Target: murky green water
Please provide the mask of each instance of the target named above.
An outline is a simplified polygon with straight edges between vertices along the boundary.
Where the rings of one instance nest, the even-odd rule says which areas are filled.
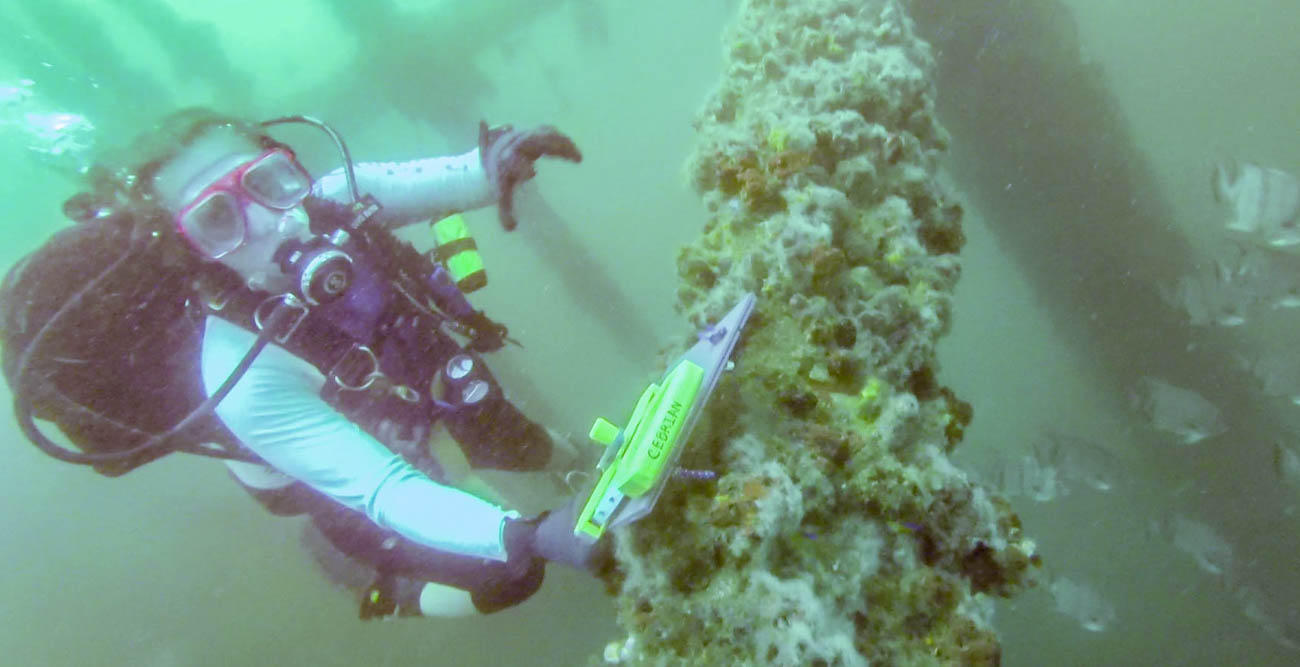
[[[676,247],[698,232],[705,215],[681,171],[692,140],[691,118],[722,67],[720,35],[734,2],[629,3],[588,0],[203,2],[151,0],[22,0],[0,9],[0,85],[25,90],[3,99],[1,195],[8,204],[0,264],[7,267],[64,224],[58,206],[73,190],[71,156],[38,155],[18,113],[80,113],[98,129],[88,135],[101,144],[123,143],[153,119],[180,105],[208,105],[256,117],[303,111],[325,118],[345,134],[357,159],[403,159],[462,151],[474,144],[477,121],[554,124],[573,135],[587,157],[581,166],[546,164],[520,201],[521,229],[506,235],[488,211],[469,215],[493,282],[478,303],[506,319],[527,348],[499,354],[492,367],[525,409],[558,428],[583,433],[591,416],[618,414],[652,372],[660,344],[683,330],[673,313]],[[1271,466],[1273,443],[1222,434],[1185,448],[1163,440],[1127,408],[1127,387],[1095,369],[1111,343],[1063,334],[1053,309],[1039,307],[1036,281],[972,191],[956,322],[942,352],[942,380],[975,406],[976,419],[957,458],[974,469],[1023,455],[1049,426],[1092,443],[1119,464],[1125,481],[1104,494],[1082,490],[1045,500],[1012,498],[1057,579],[1089,587],[1111,611],[1101,631],[1087,631],[1075,614],[1080,600],[1036,590],[998,607],[1006,664],[1288,664],[1297,658],[1278,638],[1300,641],[1295,547],[1300,544],[1300,490],[1285,485]],[[212,463],[173,457],[115,481],[51,461],[24,443],[10,420],[0,476],[4,538],[0,540],[1,643],[6,664],[219,665],[232,664],[576,664],[618,636],[611,600],[591,581],[553,567],[542,593],[518,609],[483,619],[360,624],[350,594],[329,588],[297,544],[297,523],[267,516]],[[1300,117],[1300,12],[1280,0],[1241,3],[1072,0],[1084,58],[1098,66],[1172,216],[1156,222],[1187,239],[1191,262],[1208,263],[1221,239],[1207,178],[1212,162],[1231,157],[1300,172],[1295,118]],[[1286,349],[1298,329],[1294,311],[1267,312],[1225,338],[1245,354]],[[1213,574],[1170,534],[1171,516],[1204,524],[1232,547],[1230,573]],[[960,174],[985,160],[955,131],[952,177],[957,190],[974,189]],[[1023,39],[1012,20],[986,40]],[[1045,81],[1039,95],[1060,94],[1071,82]],[[1275,439],[1295,445],[1296,433],[1279,431]],[[306,158],[327,167],[325,150]]]

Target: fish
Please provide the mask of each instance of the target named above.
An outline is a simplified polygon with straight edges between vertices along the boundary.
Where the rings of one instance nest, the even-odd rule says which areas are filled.
[[[1300,256],[1260,250],[1252,250],[1248,256],[1251,266],[1251,281],[1256,285],[1260,300],[1274,310],[1300,308]]]
[[[1251,374],[1259,383],[1259,389],[1266,396],[1283,399],[1300,408],[1300,358],[1284,353],[1274,353],[1250,357],[1240,354],[1234,355],[1235,362],[1241,369]]]
[[[1232,595],[1244,615],[1255,623],[1261,630],[1278,644],[1292,651],[1300,651],[1300,606],[1279,602],[1276,598],[1277,593],[1246,584],[1240,584],[1232,588]]]
[[[1227,429],[1219,410],[1211,403],[1195,391],[1170,384],[1154,377],[1147,376],[1140,379],[1130,395],[1130,405],[1146,418],[1155,430],[1173,435],[1179,444],[1187,445],[1194,444],[1223,433]]]
[[[1082,628],[1090,632],[1103,632],[1111,626],[1117,616],[1114,606],[1108,602],[1091,586],[1062,577],[1057,577],[1049,585],[1048,589],[1054,600],[1056,611],[1077,621]]]
[[[1227,280],[1221,270],[1183,276],[1172,291],[1161,287],[1161,296],[1166,303],[1187,313],[1190,323],[1194,326],[1218,325],[1224,327],[1237,327],[1246,323],[1249,308],[1256,303],[1255,295],[1244,283]]]
[[[1275,472],[1283,483],[1295,489],[1300,490],[1300,453],[1293,447],[1280,442],[1274,442],[1274,455],[1273,460]]]
[[[1052,429],[1046,429],[1040,436],[1034,447],[1036,456],[1040,462],[1055,469],[1067,489],[1082,487],[1087,490],[1103,493],[1111,492],[1127,482],[1127,472],[1120,460],[1108,449],[1091,440]]]
[[[1220,256],[1202,266],[1201,270],[1182,277],[1174,288],[1159,286],[1160,295],[1169,306],[1186,311],[1193,326],[1216,325],[1226,327],[1241,326],[1264,309],[1285,309],[1300,308],[1300,257],[1229,241]]]
[[[1149,525],[1150,533],[1163,539],[1193,559],[1200,569],[1214,576],[1227,576],[1232,574],[1234,554],[1231,544],[1207,524],[1178,514],[1157,519],[1152,519]]]
[[[1215,267],[1222,281],[1234,284],[1249,292],[1254,302],[1276,309],[1287,309],[1300,307],[1300,257],[1270,249],[1229,242],[1223,255],[1215,260]]]
[[[1051,502],[1080,490],[1101,493],[1111,492],[1125,485],[1129,476],[1120,461],[1107,449],[1087,439],[1049,429],[1041,434],[1027,453],[1009,458],[999,453],[975,466],[971,472],[979,480],[1008,498],[1023,497],[1039,503]]]
[[[1226,223],[1226,228],[1252,242],[1271,248],[1300,250],[1300,179],[1289,172],[1248,162],[1229,160],[1216,165],[1212,171],[1211,185],[1215,200],[1229,209],[1231,216]]]
[[[1291,309],[1300,308],[1300,267],[1291,268],[1283,267],[1275,261],[1263,266],[1252,278],[1253,291],[1259,303],[1265,305],[1274,310]]]
[[[1024,497],[1040,503],[1049,502],[1067,494],[1063,482],[1055,468],[1040,461],[1036,454],[1025,454],[1009,459],[996,452],[993,457],[979,465],[972,472],[976,478],[1008,498]]]

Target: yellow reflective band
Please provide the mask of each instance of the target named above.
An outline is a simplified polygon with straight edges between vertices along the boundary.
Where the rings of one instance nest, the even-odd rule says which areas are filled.
[[[487,282],[486,272],[480,255],[475,251],[465,251],[448,258],[446,265],[448,271],[462,292],[470,292],[485,286]]]
[[[454,214],[432,224],[434,233],[435,241],[440,246],[459,239],[470,237],[468,228],[463,218],[460,214]]]
[[[465,293],[472,292],[487,285],[487,278],[483,262],[463,217],[459,214],[454,214],[432,224],[436,246],[434,257],[443,264],[460,290]]]

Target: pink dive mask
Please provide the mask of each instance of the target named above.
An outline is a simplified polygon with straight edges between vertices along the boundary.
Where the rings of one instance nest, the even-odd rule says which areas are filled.
[[[300,204],[311,191],[311,178],[288,149],[277,147],[269,150],[252,160],[236,167],[199,193],[191,202],[180,209],[175,218],[176,228],[195,249],[212,259],[220,258],[238,248],[246,241],[248,235],[247,204],[253,202],[274,210],[288,210]]]

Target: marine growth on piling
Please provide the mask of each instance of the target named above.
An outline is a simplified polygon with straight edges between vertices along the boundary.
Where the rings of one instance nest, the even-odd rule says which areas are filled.
[[[735,358],[736,369],[722,380],[681,464],[719,472],[714,482],[673,485],[653,515],[618,535],[616,553],[624,575],[613,582],[627,639],[611,646],[607,660],[637,664],[915,664],[926,661],[992,664],[1001,656],[986,595],[1009,596],[1034,582],[1039,559],[1006,502],[973,483],[947,460],[972,416],[972,408],[940,383],[934,347],[949,326],[963,240],[961,207],[936,183],[936,166],[950,139],[933,114],[932,55],[897,2],[878,0],[748,0],[725,36],[725,74],[696,119],[698,138],[688,173],[711,212],[702,235],[680,252],[678,306],[693,328],[717,320],[747,291],[760,297]]]

